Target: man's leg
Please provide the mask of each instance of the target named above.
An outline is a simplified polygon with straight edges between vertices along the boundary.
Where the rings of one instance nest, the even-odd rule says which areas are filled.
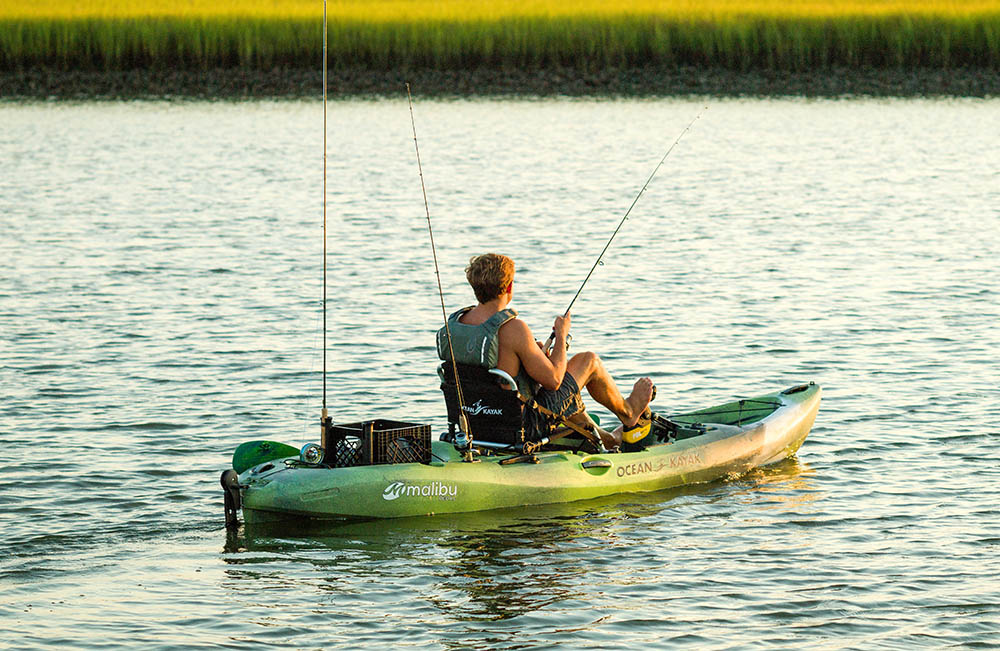
[[[631,394],[627,398],[622,395],[597,354],[589,352],[575,354],[567,363],[567,372],[573,376],[580,388],[586,387],[589,394],[600,404],[607,408],[618,417],[626,428],[632,427],[652,400],[653,383],[647,376],[636,381]]]

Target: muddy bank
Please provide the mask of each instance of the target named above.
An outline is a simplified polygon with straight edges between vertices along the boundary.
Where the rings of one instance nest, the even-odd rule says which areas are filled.
[[[410,81],[415,94],[427,96],[554,96],[681,96],[685,95],[842,97],[847,96],[905,97],[928,96],[982,97],[1000,96],[1000,70],[973,68],[951,70],[927,69],[834,68],[808,72],[758,70],[745,72],[692,67],[608,69],[592,72],[570,69],[503,70],[488,68],[469,70],[415,70],[407,72],[391,72],[356,69],[330,70],[329,93],[332,98],[366,96],[398,96],[404,92],[404,83]],[[204,71],[176,70],[66,71],[33,69],[18,71],[0,71],[0,99],[120,99],[193,98],[216,99],[319,97],[322,92],[322,74],[316,69],[219,69]]]

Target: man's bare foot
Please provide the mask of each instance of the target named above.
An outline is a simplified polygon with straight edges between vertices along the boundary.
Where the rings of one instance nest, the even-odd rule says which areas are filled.
[[[630,395],[625,401],[626,405],[630,410],[630,415],[628,420],[623,419],[623,424],[626,430],[633,427],[637,422],[645,410],[652,400],[654,391],[654,385],[650,378],[645,377],[637,380]]]

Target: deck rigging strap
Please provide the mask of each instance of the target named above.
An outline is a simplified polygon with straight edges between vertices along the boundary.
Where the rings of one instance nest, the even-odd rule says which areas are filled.
[[[714,409],[707,411],[703,411],[673,414],[665,417],[669,419],[709,415],[742,413],[744,406],[754,405],[760,407],[773,407],[777,408],[783,406],[784,403],[777,401],[753,399],[743,399],[735,402],[737,402],[737,407],[724,410]]]
[[[457,364],[452,345],[452,338],[445,305],[441,280],[429,209],[420,156],[411,97],[410,84],[406,83],[407,96],[418,168],[425,207],[425,211],[440,299],[443,320],[446,333],[455,381],[457,394],[459,426],[460,430],[471,437],[468,421],[464,409],[464,402]]]
[[[681,418],[689,418],[701,416],[737,415],[736,422],[737,426],[741,426],[745,410],[748,414],[753,414],[759,411],[764,407],[772,407],[776,409],[782,407],[783,403],[779,401],[764,400],[756,399],[742,399],[737,402],[737,407],[723,410],[714,409],[707,412],[694,412],[682,414],[673,414],[666,417],[666,420],[672,422],[676,419]],[[699,425],[702,423],[695,423],[694,424]]]

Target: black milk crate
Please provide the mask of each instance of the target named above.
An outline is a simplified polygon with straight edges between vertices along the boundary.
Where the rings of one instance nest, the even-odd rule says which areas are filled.
[[[362,422],[331,425],[325,433],[323,445],[326,451],[325,464],[334,467],[348,467],[366,465],[410,463],[414,462],[429,463],[431,458],[431,426],[381,419],[376,419]]]

